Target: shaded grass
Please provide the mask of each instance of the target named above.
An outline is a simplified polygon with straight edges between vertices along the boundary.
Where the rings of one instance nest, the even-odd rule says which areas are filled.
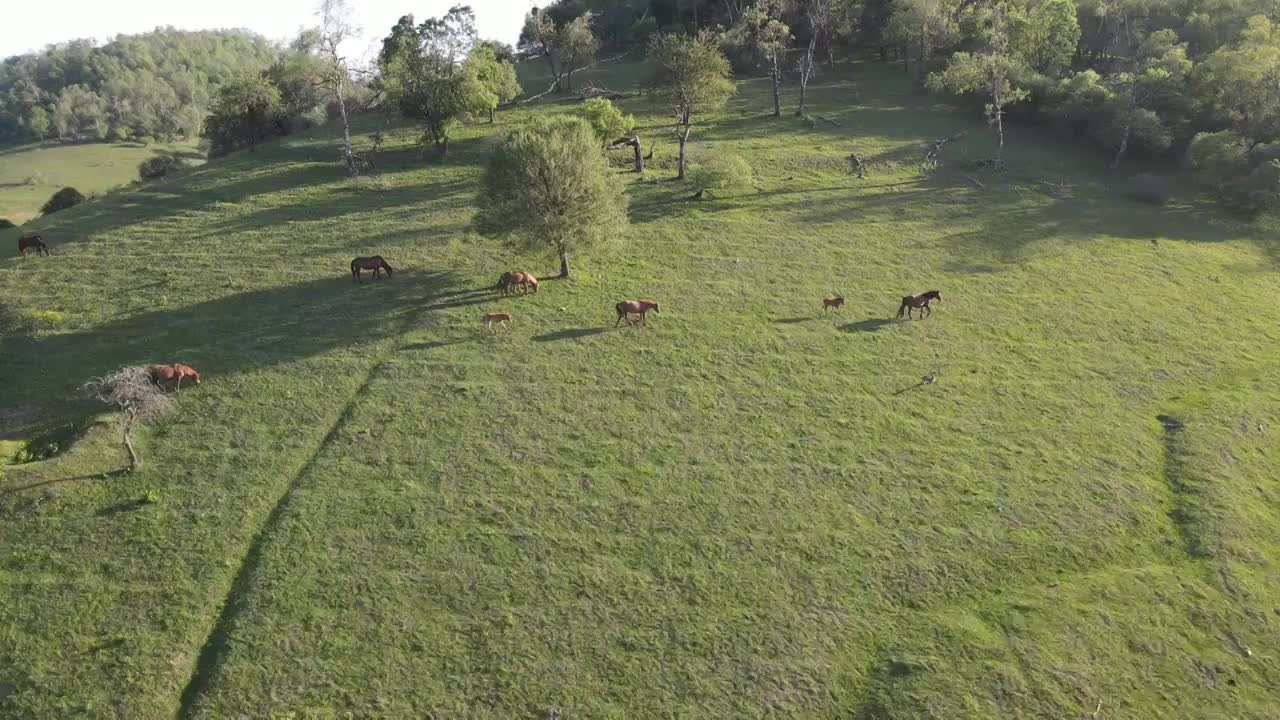
[[[984,129],[974,119],[900,87],[892,69],[858,64],[817,82],[813,107],[845,128],[765,117],[767,87],[747,79],[732,107],[695,131],[696,153],[732,147],[757,169],[756,188],[710,202],[689,203],[683,186],[628,178],[635,226],[629,245],[577,258],[574,278],[525,297],[497,298],[490,288],[502,268],[554,268],[553,257],[521,255],[465,232],[487,136],[545,106],[500,113],[498,127],[467,127],[448,163],[418,163],[411,130],[392,133],[385,188],[351,190],[341,179],[332,137],[297,137],[209,165],[163,188],[140,187],[68,212],[50,261],[0,260],[0,288],[13,316],[53,309],[65,320],[0,339],[0,364],[25,382],[0,387],[0,404],[83,416],[72,390],[85,376],[128,361],[189,360],[206,375],[167,422],[140,433],[144,469],[130,477],[99,479],[121,459],[116,427],[95,424],[70,451],[0,477],[0,678],[0,716],[491,716],[612,716],[1071,717],[1091,714],[1100,700],[1106,717],[1196,716],[1267,717],[1278,673],[1268,610],[1275,602],[1276,459],[1267,442],[1278,419],[1277,308],[1256,301],[1276,293],[1274,236],[1183,202],[1164,212],[1113,198],[1100,158],[1013,132],[1014,172],[975,184],[949,169],[923,176],[909,160],[925,141],[971,128],[957,154],[989,152]],[[375,251],[398,267],[393,280],[354,286],[345,270],[351,256]],[[663,301],[647,327],[613,329],[613,302],[642,295]],[[891,321],[901,295],[935,287],[948,299],[925,321]],[[1176,460],[1198,493],[1171,488],[1162,413],[1184,419]],[[490,309],[514,313],[513,332],[490,337],[478,321]],[[859,181],[840,164],[851,151],[883,158]],[[840,316],[822,316],[820,299],[836,291],[849,301]],[[638,99],[623,102],[649,128],[663,122]],[[1071,198],[1050,197],[1036,179],[1071,183]],[[659,141],[655,167],[670,163],[675,144]],[[623,86],[635,65],[600,70]],[[1176,523],[1176,509],[1195,509],[1195,524]],[[135,504],[152,487],[160,503]]]

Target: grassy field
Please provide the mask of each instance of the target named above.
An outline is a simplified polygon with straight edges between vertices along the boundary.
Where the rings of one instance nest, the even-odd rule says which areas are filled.
[[[144,145],[132,143],[93,143],[66,145],[48,143],[0,147],[0,217],[21,224],[37,216],[40,208],[52,194],[63,187],[72,186],[86,194],[102,193],[138,179],[138,165],[144,160],[162,153],[172,151],[190,153],[194,151],[194,143],[158,144]]]
[[[0,484],[0,718],[417,717],[1274,718],[1280,677],[1280,484],[1279,242],[1274,227],[1246,225],[1184,198],[1158,209],[1125,201],[1103,159],[1015,127],[1005,175],[964,171],[960,159],[990,154],[987,130],[972,116],[904,87],[895,69],[858,63],[820,77],[811,102],[821,122],[769,117],[766,82],[746,79],[730,108],[693,133],[693,157],[740,152],[758,172],[753,189],[697,203],[671,177],[675,146],[641,97],[623,101],[658,145],[646,179],[626,174],[634,229],[613,248],[576,258],[574,280],[544,282],[538,295],[501,299],[490,289],[504,268],[552,272],[554,258],[522,255],[468,232],[476,182],[491,134],[555,103],[499,113],[497,126],[467,126],[444,165],[420,161],[411,130],[392,133],[380,183],[344,183],[331,136],[296,137],[219,161],[162,184],[121,191],[52,218],[52,258],[0,259],[0,439],[46,460],[5,467]],[[125,462],[115,422],[74,397],[80,382],[122,364],[164,360],[194,364],[205,383],[182,392],[175,414],[140,433],[143,468],[124,477],[104,475]],[[663,304],[646,329],[613,329],[613,302],[643,295]],[[378,252],[397,268],[392,280],[354,286],[345,267],[353,255]],[[900,296],[937,287],[945,298],[926,321],[892,321]],[[969,129],[940,172],[919,171],[924,142]],[[635,67],[603,65],[593,80],[624,90]],[[482,333],[481,312],[513,312],[511,334]],[[850,304],[837,318],[821,316],[820,298],[838,291]],[[850,151],[868,160],[865,180],[847,173]]]

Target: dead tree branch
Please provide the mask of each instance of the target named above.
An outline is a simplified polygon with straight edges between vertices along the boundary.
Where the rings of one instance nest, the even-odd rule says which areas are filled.
[[[132,431],[138,423],[157,418],[172,410],[172,402],[153,378],[149,368],[141,366],[126,366],[105,376],[91,379],[83,385],[82,389],[87,394],[125,413],[125,421],[123,431],[123,442],[130,458],[128,470],[132,471],[141,463],[131,440]]]

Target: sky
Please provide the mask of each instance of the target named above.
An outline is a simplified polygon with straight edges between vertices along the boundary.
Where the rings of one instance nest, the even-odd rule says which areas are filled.
[[[87,37],[103,42],[117,34],[134,34],[169,25],[185,30],[235,28],[246,28],[274,40],[286,40],[294,36],[300,27],[314,25],[316,0],[91,0],[23,1],[7,2],[0,28],[0,58],[40,49],[49,44]],[[470,4],[476,15],[479,36],[515,44],[524,16],[536,0],[351,0],[355,22],[364,32],[344,49],[350,60],[357,62],[375,57],[374,47],[402,15],[411,13],[418,19],[442,15],[454,4]]]

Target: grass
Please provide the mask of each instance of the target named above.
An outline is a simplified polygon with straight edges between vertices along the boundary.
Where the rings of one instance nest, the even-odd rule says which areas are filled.
[[[93,143],[65,145],[54,143],[33,144],[0,148],[0,217],[21,225],[37,216],[41,207],[55,191],[67,186],[75,187],[86,195],[102,193],[137,180],[139,163],[164,152],[194,152],[194,143],[153,144],[145,145],[134,143]]]
[[[1271,717],[1280,674],[1276,636],[1280,370],[1276,235],[1181,198],[1162,210],[1125,201],[1101,158],[1015,127],[1006,175],[916,168],[923,142],[970,129],[948,158],[989,154],[988,135],[972,116],[905,88],[893,68],[858,63],[819,80],[811,103],[842,126],[769,116],[766,82],[747,79],[729,108],[693,132],[694,155],[733,150],[753,163],[756,187],[702,203],[668,178],[676,148],[641,98],[623,102],[658,143],[648,180],[627,175],[634,228],[625,245],[575,258],[575,279],[544,282],[538,295],[501,299],[491,289],[502,269],[552,270],[554,258],[521,255],[466,230],[489,135],[553,104],[522,108],[463,130],[447,164],[420,163],[411,130],[392,132],[382,184],[342,182],[331,136],[299,136],[210,164],[172,182],[129,189],[59,215],[50,258],[2,260],[0,321],[53,311],[60,320],[0,339],[1,396],[0,439],[32,436],[74,420],[75,441],[51,459],[4,468],[0,504],[0,717],[937,717]],[[205,382],[183,391],[176,414],[138,434],[144,466],[131,476],[103,476],[125,462],[114,420],[74,398],[76,385],[124,363],[166,360],[195,365]],[[613,329],[612,303],[641,295],[662,301],[646,329]],[[928,321],[891,321],[900,295],[936,287],[945,297]],[[376,252],[397,267],[392,280],[353,286],[345,268],[351,256]],[[494,337],[479,329],[483,311],[512,311],[514,331]],[[596,68],[596,82],[629,88],[633,64]],[[839,317],[821,317],[819,300],[837,291],[850,303]],[[843,158],[856,150],[870,165],[866,180],[853,178]]]

